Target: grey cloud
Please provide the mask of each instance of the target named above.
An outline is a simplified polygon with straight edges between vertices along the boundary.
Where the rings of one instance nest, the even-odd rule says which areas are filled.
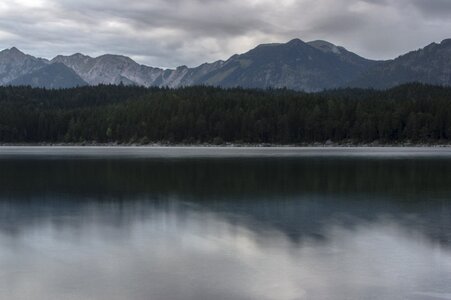
[[[233,54],[246,51],[260,43],[269,42],[283,42],[296,37],[304,40],[325,39],[348,48],[361,55],[373,58],[390,58],[406,51],[424,46],[428,43],[450,37],[451,19],[443,17],[451,13],[451,2],[446,0],[240,0],[38,0],[2,0],[0,7],[0,48],[16,46],[32,54],[50,58],[55,55],[82,52],[93,56],[105,53],[114,53],[128,55],[143,63],[154,66],[173,67],[180,65],[194,66],[206,61],[226,59]]]
[[[365,25],[365,18],[359,15],[351,16],[348,14],[340,14],[342,15],[337,15],[332,18],[329,18],[321,20],[314,27],[315,31],[334,35],[338,34],[342,34],[346,32],[354,31],[355,29]]]
[[[418,8],[420,12],[421,12],[425,15],[432,18],[441,17],[450,17],[451,15],[451,1],[447,0],[412,0],[412,4]]]

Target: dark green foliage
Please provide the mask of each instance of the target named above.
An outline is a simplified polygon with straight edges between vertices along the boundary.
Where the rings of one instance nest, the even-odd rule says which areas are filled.
[[[267,90],[223,89],[208,87],[193,87],[177,89],[112,86],[83,87],[61,90],[34,89],[27,87],[0,87],[0,143],[54,143],[58,142],[75,143],[93,142],[104,143],[108,142],[145,144],[159,142],[196,144],[201,143],[259,143],[292,144],[336,142],[368,143],[376,141],[383,143],[413,142],[418,143],[448,143],[451,139],[451,88],[409,84],[385,91],[345,89],[313,94],[283,90]]]

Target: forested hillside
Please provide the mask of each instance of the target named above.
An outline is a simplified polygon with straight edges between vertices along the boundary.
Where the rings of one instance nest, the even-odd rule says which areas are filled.
[[[409,84],[385,91],[346,89],[311,94],[286,90],[265,90],[223,89],[208,87],[190,87],[177,89],[112,86],[83,87],[60,90],[49,90],[26,87],[0,87],[0,143],[136,143],[140,144],[155,143],[184,143],[189,144],[212,143],[243,143],[301,144],[334,142],[339,143],[370,143],[376,141],[389,144],[409,142],[416,143],[447,143],[451,141],[451,88],[413,84]]]

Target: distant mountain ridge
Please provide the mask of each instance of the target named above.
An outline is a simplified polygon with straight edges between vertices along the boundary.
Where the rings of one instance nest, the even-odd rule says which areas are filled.
[[[95,58],[78,53],[68,56],[59,55],[51,60],[42,59],[25,54],[14,47],[0,52],[0,85],[27,85],[51,88],[65,88],[83,85],[118,84],[146,86],[161,86],[176,87],[196,85],[207,85],[225,87],[266,88],[287,88],[296,90],[315,91],[345,87],[360,87],[382,89],[389,88],[403,83],[416,82],[443,85],[451,85],[451,40],[445,40],[439,44],[433,43],[422,49],[408,53],[392,60],[376,61],[364,58],[339,46],[320,40],[305,42],[299,39],[294,39],[286,43],[263,44],[243,54],[237,54],[224,61],[220,60],[212,63],[206,63],[194,68],[183,66],[173,69],[164,69],[141,65],[127,56],[106,54]]]
[[[427,84],[442,85],[451,85],[451,38],[443,41],[439,44],[433,43],[420,50],[410,52],[395,59],[383,62],[374,67],[369,69],[361,74],[356,80],[349,84],[356,87],[369,88],[384,89],[410,82],[418,82]]]

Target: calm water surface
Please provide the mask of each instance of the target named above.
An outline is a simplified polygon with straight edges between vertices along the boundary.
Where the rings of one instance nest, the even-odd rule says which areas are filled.
[[[451,150],[446,148],[299,149],[145,148],[91,148],[1,147],[0,152],[0,299],[17,300],[145,300],[205,300],[386,299],[451,299]]]

